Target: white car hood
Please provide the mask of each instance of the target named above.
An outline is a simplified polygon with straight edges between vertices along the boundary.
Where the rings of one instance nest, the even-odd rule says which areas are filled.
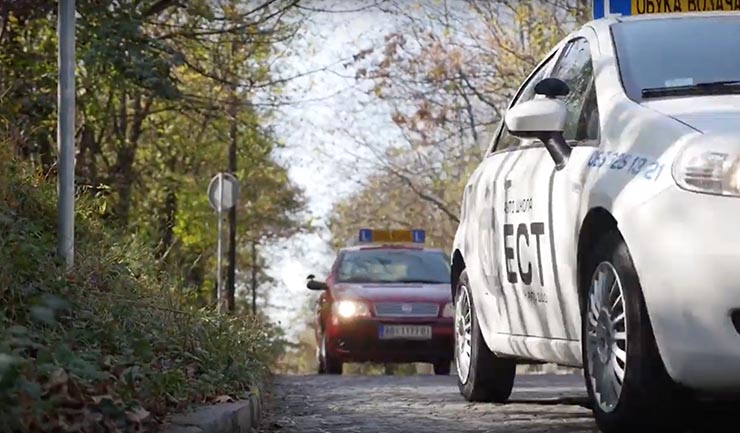
[[[394,301],[403,302],[451,302],[451,293],[449,284],[352,284],[338,283],[333,288],[337,297],[347,299],[361,299],[376,302]]]
[[[708,96],[677,98],[668,98],[660,100],[644,100],[642,104],[647,107],[678,120],[704,133],[725,132],[736,132],[740,134],[740,95],[715,95]]]

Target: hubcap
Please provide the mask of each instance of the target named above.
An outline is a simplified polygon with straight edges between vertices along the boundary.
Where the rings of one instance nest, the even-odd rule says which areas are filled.
[[[459,378],[462,384],[467,382],[470,368],[471,360],[472,312],[467,287],[460,286],[455,309],[455,361]]]
[[[589,380],[600,409],[605,412],[610,412],[615,409],[620,397],[627,365],[627,328],[622,284],[616,270],[610,262],[602,262],[597,268],[593,276],[589,290],[586,319],[586,355],[588,359]]]

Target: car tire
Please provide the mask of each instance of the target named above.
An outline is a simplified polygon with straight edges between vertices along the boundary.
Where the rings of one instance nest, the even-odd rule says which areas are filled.
[[[318,369],[320,374],[341,375],[343,370],[343,366],[342,362],[336,359],[328,354],[326,348],[326,337],[324,333],[321,342],[321,350],[319,358],[319,365]]]
[[[457,282],[455,301],[456,305],[454,326],[455,346],[455,360],[459,390],[466,400],[473,402],[493,402],[502,403],[507,401],[512,391],[516,370],[516,363],[514,359],[499,357],[490,350],[483,338],[475,311],[473,298],[467,273],[464,269]],[[470,339],[469,345],[460,343]],[[464,355],[469,349],[469,356]]]
[[[327,374],[334,375],[341,375],[343,372],[343,364],[342,362],[327,355],[325,358],[325,369]]]
[[[433,368],[435,375],[441,375],[446,376],[450,374],[451,370],[451,362],[449,361],[441,361],[443,362],[439,362],[433,363]]]
[[[325,337],[322,335],[321,341],[317,344],[316,353],[317,374],[321,375],[326,374],[324,358],[325,346]]]
[[[604,433],[681,431],[682,417],[688,402],[687,394],[668,375],[658,351],[637,273],[624,240],[616,230],[603,235],[589,253],[584,275],[581,306],[583,371],[589,400],[599,429]]]

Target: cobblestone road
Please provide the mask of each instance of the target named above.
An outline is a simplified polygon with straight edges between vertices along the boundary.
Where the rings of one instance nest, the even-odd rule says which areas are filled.
[[[330,433],[381,433],[437,433],[470,432],[552,433],[559,432],[577,433],[597,431],[590,412],[585,406],[585,392],[581,375],[518,375],[510,404],[474,404],[466,402],[459,394],[454,376],[279,376],[274,381],[269,412],[265,424],[265,431],[273,432]]]

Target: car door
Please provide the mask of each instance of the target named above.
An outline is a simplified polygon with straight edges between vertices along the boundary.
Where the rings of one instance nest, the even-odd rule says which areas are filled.
[[[497,247],[501,241],[501,227],[498,222],[502,219],[504,214],[503,197],[506,191],[503,179],[507,171],[520,156],[518,149],[528,148],[533,145],[533,140],[517,138],[509,134],[502,122],[489,150],[481,164],[472,175],[466,187],[463,211],[473,213],[467,216],[468,228],[466,235],[466,264],[479,320],[486,336],[495,333],[522,333],[523,321],[522,311],[517,307],[517,301],[511,297],[516,295],[506,290],[502,283],[506,277],[503,273],[502,251]],[[534,85],[545,77],[553,65],[557,51],[556,47],[540,64],[520,87],[509,107],[530,100],[534,95]]]
[[[507,270],[511,269],[506,282],[518,296],[523,317],[522,335],[562,340],[578,340],[580,333],[580,321],[576,275],[576,242],[575,229],[585,177],[585,167],[593,149],[599,143],[599,125],[592,53],[597,47],[594,34],[588,29],[578,33],[566,43],[550,75],[566,82],[571,90],[564,100],[568,109],[563,137],[572,147],[571,157],[563,170],[555,170],[555,164],[541,141],[521,152],[521,156],[503,180],[507,186],[505,212],[502,230],[504,235],[503,247]]]

